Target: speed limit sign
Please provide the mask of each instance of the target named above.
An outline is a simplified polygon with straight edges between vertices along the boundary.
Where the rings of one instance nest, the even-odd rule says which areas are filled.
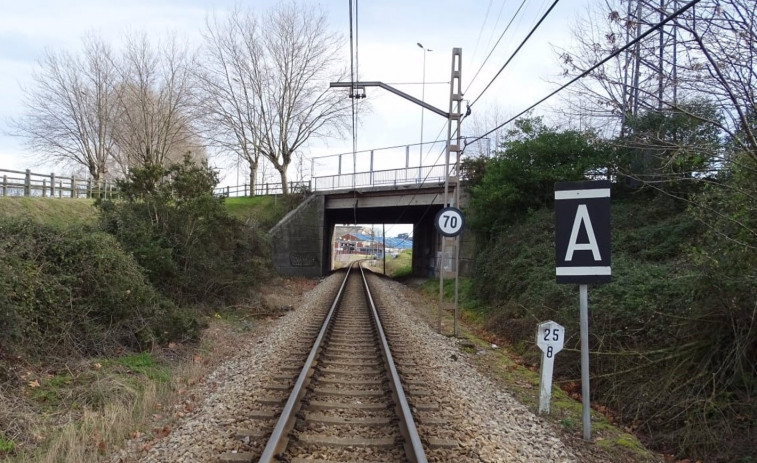
[[[445,207],[438,212],[435,219],[435,226],[438,232],[444,236],[451,237],[457,236],[461,233],[465,223],[464,217],[461,211],[454,207]]]

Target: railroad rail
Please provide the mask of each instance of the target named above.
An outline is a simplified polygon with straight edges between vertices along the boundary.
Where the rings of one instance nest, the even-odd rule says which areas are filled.
[[[365,272],[358,263],[349,268],[300,369],[293,386],[259,459],[250,455],[229,455],[219,461],[257,461],[264,463],[283,461],[294,463],[354,461],[387,461],[417,463],[426,463],[427,459],[392,355],[384,328],[369,288]],[[316,332],[312,327],[304,331]]]
[[[379,316],[372,298],[363,269],[357,263],[349,269],[279,419],[259,461],[263,463],[273,463],[275,456],[287,450],[285,458],[296,463],[303,462],[316,455],[320,458],[335,461],[340,459],[353,460],[357,458],[425,463],[426,459]]]

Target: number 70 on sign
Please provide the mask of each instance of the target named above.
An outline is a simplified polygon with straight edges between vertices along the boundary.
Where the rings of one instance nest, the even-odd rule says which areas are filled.
[[[464,216],[460,210],[454,207],[445,207],[438,212],[435,218],[435,226],[438,232],[444,236],[451,237],[457,236],[461,233],[465,223]]]

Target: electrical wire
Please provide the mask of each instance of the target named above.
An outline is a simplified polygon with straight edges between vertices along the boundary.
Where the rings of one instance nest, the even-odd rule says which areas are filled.
[[[466,144],[466,145],[474,143],[489,135],[515,120],[558,93],[592,72],[631,47],[635,45],[648,36],[685,12],[702,0],[692,0],[675,12],[639,36],[622,47],[618,49],[582,73],[561,86],[516,115]]]
[[[479,29],[479,33],[474,48],[472,56],[473,60],[475,60],[478,49],[483,32],[488,21],[493,1],[494,0],[489,0],[489,5],[488,3],[487,9],[484,16],[484,20],[482,24]],[[505,1],[502,5],[504,6]]]
[[[533,34],[535,32],[557,4],[560,0],[554,0],[554,1],[546,12],[542,16],[528,34],[521,42],[505,63],[486,86],[476,98],[467,107],[471,108],[491,86],[507,66],[514,58]]]
[[[355,159],[357,147],[356,114],[355,92],[356,88],[355,71],[355,53],[353,45],[353,7],[352,0],[348,0],[349,4],[349,18],[350,56],[350,70],[351,86],[350,90],[351,106],[352,143],[352,148],[353,159]],[[357,200],[353,209],[353,215],[354,223],[357,223],[357,209],[356,211]],[[353,195],[356,195],[355,190],[355,176],[353,171]]]
[[[523,0],[513,16],[510,20],[502,33],[495,44],[490,51],[476,72],[463,93],[464,95],[468,91],[491,56],[503,38],[510,28],[519,13],[525,4],[527,0]]]

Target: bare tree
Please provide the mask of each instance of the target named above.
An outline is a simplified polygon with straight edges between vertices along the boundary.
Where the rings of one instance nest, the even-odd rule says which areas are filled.
[[[96,182],[107,172],[107,161],[113,147],[112,131],[115,100],[114,91],[118,75],[114,66],[110,47],[97,37],[91,35],[83,40],[83,51],[78,54],[48,51],[39,63],[39,70],[33,74],[33,87],[24,90],[26,95],[26,116],[10,121],[15,133],[23,138],[28,147],[43,159],[60,162],[75,167],[84,168]]]
[[[466,126],[469,126],[475,139],[480,134],[485,133],[493,127],[497,127],[508,119],[505,112],[499,105],[487,106],[483,111],[476,111],[472,114],[470,123],[466,122]],[[465,152],[466,155],[476,157],[489,157],[494,154],[507,131],[504,127],[496,130],[487,138],[478,139],[470,145],[466,145]]]
[[[640,110],[663,109],[663,98],[677,99],[676,58],[679,42],[678,31],[673,25],[660,29],[659,33],[647,37],[590,73],[570,88],[566,99],[569,104],[565,115],[570,122],[580,121],[582,127],[585,122],[611,136],[624,130],[626,117],[636,117]],[[580,19],[573,27],[573,36],[577,46],[571,49],[557,49],[565,77],[580,75],[627,43],[639,36],[663,17],[670,13],[677,4],[675,0],[617,0],[589,5],[585,17]]]
[[[211,58],[208,71],[200,74],[203,89],[205,114],[220,128],[215,137],[216,143],[245,157],[250,163],[251,171],[257,168],[257,155],[265,156],[279,173],[285,194],[289,192],[287,171],[296,151],[312,138],[333,136],[341,132],[349,120],[349,104],[337,92],[329,91],[328,81],[339,77],[334,73],[338,62],[339,38],[327,30],[325,13],[290,2],[278,5],[264,15],[258,16],[249,11],[234,10],[226,23],[209,22],[206,34],[208,41],[207,52]],[[208,104],[216,104],[216,111],[208,111]]]
[[[250,192],[254,195],[260,161],[259,122],[261,112],[257,105],[257,99],[252,93],[255,72],[253,66],[257,65],[256,55],[260,52],[258,22],[255,16],[235,8],[224,22],[215,17],[207,19],[204,33],[205,45],[202,50],[201,63],[193,66],[195,85],[194,99],[202,135],[209,144],[224,153],[230,153],[239,159],[243,159],[249,166]]]
[[[714,125],[726,133],[737,151],[743,152],[757,162],[757,14],[753,0],[704,0],[676,23],[689,40],[684,57],[680,62],[680,85],[690,92],[707,96],[719,109],[724,119],[703,118],[704,121]]]
[[[722,120],[710,118],[703,114],[688,114],[718,127],[757,160],[757,139],[755,135],[757,64],[755,60],[757,53],[757,19],[753,0],[703,0],[670,23],[578,82],[571,95],[572,106],[571,117],[588,112],[597,125],[607,126],[609,117],[614,132],[624,128],[626,117],[639,115],[639,111],[688,111],[680,103],[705,98],[717,105]],[[573,50],[559,50],[566,75],[579,75],[635,37],[682,6],[684,2],[673,0],[617,0],[595,8],[575,27],[574,36],[578,45]]]
[[[180,45],[174,36],[154,47],[145,34],[127,38],[125,52],[119,64],[120,80],[116,90],[118,109],[114,134],[116,148],[115,159],[122,170],[126,171],[136,165],[163,165],[168,161],[176,161],[189,152],[201,150],[192,123],[189,70],[190,56],[185,46]]]

